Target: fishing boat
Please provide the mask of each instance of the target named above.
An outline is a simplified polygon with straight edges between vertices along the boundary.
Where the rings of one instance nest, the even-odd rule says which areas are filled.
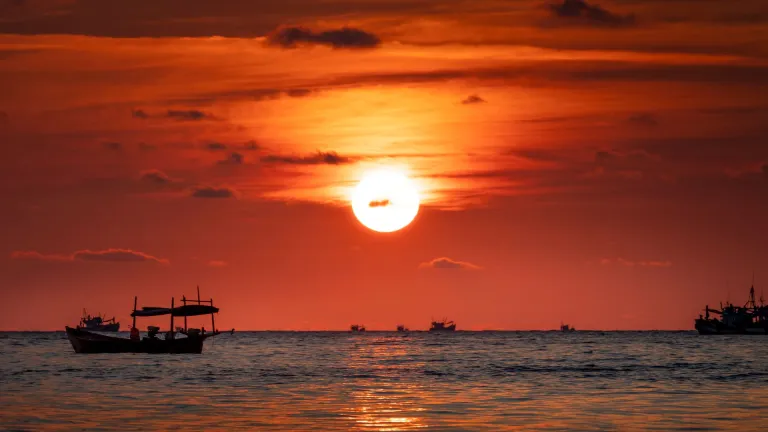
[[[704,335],[712,335],[755,334],[768,335],[768,306],[766,306],[762,294],[759,305],[755,300],[754,283],[750,290],[749,298],[743,306],[736,306],[730,303],[724,305],[720,303],[720,309],[710,309],[708,305],[705,308],[704,315],[695,320],[695,327],[699,334]],[[710,314],[719,315],[719,318],[715,316],[711,318]]]
[[[200,300],[198,287],[198,300],[191,300],[182,297],[182,306],[176,306],[172,297],[170,308],[160,307],[143,307],[140,311],[137,307],[137,297],[134,298],[133,319],[130,338],[123,338],[99,334],[84,328],[78,328],[65,327],[67,336],[76,353],[159,353],[172,354],[185,353],[198,354],[202,353],[203,342],[207,339],[221,334],[216,328],[214,314],[218,313],[219,309],[213,306],[213,299],[207,300]],[[142,338],[136,325],[136,317],[154,317],[170,315],[170,326],[163,339],[158,337],[159,327],[149,325],[147,335]],[[187,317],[211,314],[211,332],[206,333],[205,329],[187,328]],[[173,331],[175,317],[184,317],[184,328],[180,331]]]
[[[397,332],[407,332],[410,330],[404,326],[405,325],[401,325],[403,324],[397,326]]]
[[[567,324],[563,324],[561,321],[560,330],[562,332],[571,332],[575,331],[575,328],[571,327]]]
[[[120,325],[114,318],[107,319],[100,314],[96,316],[91,316],[84,308],[83,313],[77,328],[93,331],[108,332],[118,332]]]
[[[456,323],[453,321],[449,321],[444,319],[441,321],[432,321],[431,326],[428,332],[451,332],[456,330]]]
[[[366,330],[366,329],[364,325],[359,325],[355,324],[350,326],[350,331],[353,332],[365,332]]]

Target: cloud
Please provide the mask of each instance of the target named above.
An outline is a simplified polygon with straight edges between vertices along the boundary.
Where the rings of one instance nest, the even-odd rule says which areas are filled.
[[[627,121],[632,124],[640,126],[647,126],[645,127],[657,126],[659,123],[657,117],[652,114],[648,113],[639,113],[631,115],[627,119]]]
[[[228,263],[226,261],[218,260],[212,260],[207,262],[207,266],[212,267],[224,267],[228,266]]]
[[[381,207],[385,207],[391,204],[389,199],[384,199],[382,200],[377,200],[369,202],[369,207],[372,208]]]
[[[224,165],[240,165],[244,163],[244,156],[241,154],[236,152],[232,152],[227,158],[218,162],[219,164]]]
[[[476,104],[486,103],[487,101],[477,95],[470,95],[465,99],[460,102],[465,105]]]
[[[337,49],[359,49],[374,48],[380,45],[381,41],[376,35],[365,31],[348,27],[344,27],[340,29],[317,32],[301,27],[284,27],[274,32],[267,36],[267,44],[284,48],[295,48],[302,45],[323,45],[330,46]]]
[[[605,258],[600,260],[601,265],[610,265],[615,264],[622,265],[628,267],[648,267],[667,268],[672,266],[672,262],[667,260],[665,261],[656,260],[644,261],[637,261],[629,260],[622,258],[608,259],[610,258]]]
[[[92,262],[151,262],[159,264],[169,264],[168,259],[163,259],[141,252],[128,249],[124,249],[110,248],[111,249],[93,251],[91,250],[80,250],[68,255],[60,254],[45,254],[35,251],[16,251],[11,254],[11,259],[63,262],[83,261]]]
[[[271,164],[278,163],[298,165],[321,165],[319,164],[336,165],[345,164],[353,162],[353,159],[339,155],[335,152],[318,152],[317,153],[309,156],[283,155],[267,155],[261,158],[262,162]]]
[[[225,187],[219,187],[221,188],[206,186],[201,186],[193,189],[191,195],[192,197],[199,198],[232,198],[236,197],[236,192],[232,189]]]
[[[252,140],[244,144],[242,150],[249,151],[257,151],[262,149],[262,148],[259,144]]]
[[[225,150],[228,148],[225,144],[217,142],[213,142],[211,143],[207,143],[205,147],[209,150],[216,151],[221,150]]]
[[[122,150],[122,144],[118,142],[106,142],[102,144],[106,149],[114,151],[118,151]]]
[[[482,268],[472,263],[466,262],[458,261],[445,257],[439,257],[427,262],[419,264],[419,268],[426,269],[439,269],[462,270],[478,270]]]
[[[163,185],[168,184],[172,182],[168,175],[159,170],[153,169],[142,172],[140,177],[142,181],[150,183],[159,185]]]
[[[591,5],[584,0],[563,0],[562,4],[550,4],[549,9],[552,15],[558,18],[571,22],[584,24],[612,26],[618,27],[635,25],[635,16],[631,14],[627,15],[620,15],[609,11],[597,5]]]
[[[167,118],[175,119],[181,121],[197,121],[216,118],[212,114],[197,110],[168,110],[166,114]]]
[[[148,119],[150,115],[143,110],[139,109],[134,109],[136,110],[132,110],[132,116],[133,118],[142,119]]]

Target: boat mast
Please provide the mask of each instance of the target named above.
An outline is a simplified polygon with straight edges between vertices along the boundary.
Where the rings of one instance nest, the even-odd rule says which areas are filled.
[[[212,312],[211,311],[212,329],[212,334],[216,334],[214,317],[214,313]],[[213,301],[212,297],[210,301],[211,307],[213,307]]]
[[[134,301],[133,316],[133,320],[132,327],[135,328],[136,326],[136,314],[135,316],[137,305],[137,296],[135,296]]]
[[[170,320],[170,328],[171,336],[173,336],[174,326],[174,316],[173,312],[174,306],[174,298],[172,297],[171,307]]]
[[[187,317],[185,313],[184,318],[184,328],[185,334],[187,331]],[[184,294],[182,298],[183,304],[186,308],[186,299]]]

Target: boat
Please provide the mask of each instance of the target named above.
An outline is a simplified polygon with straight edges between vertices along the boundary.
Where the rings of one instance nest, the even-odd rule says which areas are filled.
[[[401,325],[403,324],[397,326],[397,332],[407,332],[410,330],[404,326],[405,325]]]
[[[120,325],[114,318],[107,319],[100,314],[96,316],[90,316],[84,308],[83,313],[77,328],[80,328],[92,331],[109,332],[118,332]]]
[[[431,326],[428,332],[451,332],[456,330],[456,323],[453,321],[449,321],[444,319],[441,321],[432,321]]]
[[[127,353],[176,354],[183,353],[198,354],[202,353],[203,342],[207,339],[221,334],[216,328],[214,314],[218,313],[219,309],[213,306],[213,299],[207,300],[200,300],[198,287],[198,300],[191,300],[182,297],[183,306],[175,306],[173,297],[170,308],[158,307],[143,307],[140,311],[137,307],[137,297],[134,297],[133,322],[130,338],[115,337],[97,333],[85,328],[65,326],[66,334],[75,352],[79,354],[92,353]],[[162,339],[158,337],[159,327],[149,325],[147,335],[142,338],[136,324],[136,317],[154,317],[170,315],[170,324],[169,329],[174,329],[174,317],[184,317],[184,327],[179,331],[168,330]],[[211,315],[211,332],[207,332],[203,329],[187,328],[187,317],[205,315]],[[229,332],[234,333],[234,329]]]
[[[565,324],[561,323],[560,327],[560,331],[563,332],[571,332],[575,331],[575,328],[571,327],[567,324]]]
[[[350,331],[353,332],[365,332],[366,330],[366,329],[364,325],[359,325],[355,324],[350,326]]]
[[[704,309],[705,314],[700,316],[695,321],[695,328],[700,335],[722,335],[745,334],[755,334],[768,335],[768,309],[761,294],[759,305],[755,300],[755,291],[753,282],[747,302],[742,306],[736,306],[730,303],[724,305],[720,304],[720,309],[710,309],[708,305]],[[719,315],[719,317],[711,317],[710,314]]]

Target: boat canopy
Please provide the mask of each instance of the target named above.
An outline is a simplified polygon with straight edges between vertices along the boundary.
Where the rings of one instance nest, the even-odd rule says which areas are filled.
[[[208,305],[200,305],[195,304],[191,305],[186,305],[173,308],[153,307],[143,307],[142,310],[136,310],[130,315],[133,317],[145,317],[167,315],[180,316],[182,317],[187,316],[193,316],[206,315],[219,312],[218,308]]]

